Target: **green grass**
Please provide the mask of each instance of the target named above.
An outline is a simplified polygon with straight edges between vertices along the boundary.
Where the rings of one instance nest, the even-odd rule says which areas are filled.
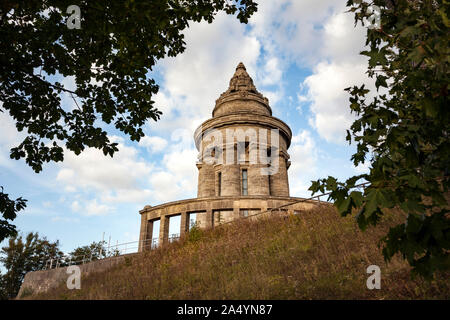
[[[46,293],[26,297],[33,299],[448,299],[450,291],[449,274],[439,274],[435,280],[428,282],[419,278],[411,280],[407,263],[397,256],[386,265],[377,244],[389,226],[400,222],[402,218],[400,213],[393,212],[387,215],[379,226],[362,232],[357,227],[353,217],[340,218],[333,208],[324,206],[315,210],[286,218],[275,216],[254,221],[247,219],[208,231],[200,230],[180,241],[133,257],[105,272],[91,274],[81,278],[81,290],[69,290],[63,285]],[[381,290],[368,290],[366,286],[367,277],[366,270],[372,263],[381,267]]]

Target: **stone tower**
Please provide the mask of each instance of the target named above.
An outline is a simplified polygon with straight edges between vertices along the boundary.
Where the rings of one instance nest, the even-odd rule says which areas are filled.
[[[199,171],[198,180],[198,198],[217,196],[280,196],[289,197],[289,187],[287,170],[290,164],[288,150],[291,140],[291,130],[284,122],[272,116],[272,112],[267,98],[257,91],[243,63],[239,63],[234,74],[229,83],[229,88],[216,100],[215,107],[212,113],[212,118],[204,122],[196,131],[194,136],[197,148],[200,152],[197,165]],[[258,156],[258,148],[265,148],[269,156],[276,155],[279,159],[274,159],[278,167],[277,172],[272,174],[261,174],[261,168],[269,166],[263,163],[251,163],[250,156],[252,151]],[[207,145],[204,140],[211,138],[204,132],[217,132],[221,137],[221,145],[212,152],[215,161],[205,161],[205,155],[210,156],[211,152],[204,152]],[[226,162],[225,148],[232,148],[234,157],[231,161]],[[272,141],[271,134],[272,129],[277,129],[279,134],[273,137],[279,141]],[[244,153],[238,158],[239,142]],[[238,133],[242,134],[241,139],[246,141],[238,141]],[[230,133],[234,134],[231,140]]]
[[[295,214],[303,210],[310,210],[318,202],[289,196],[288,169],[290,164],[288,151],[292,135],[290,128],[282,121],[274,117],[267,98],[257,91],[243,64],[239,63],[226,91],[216,100],[211,118],[198,127],[194,134],[195,143],[199,152],[197,165],[198,171],[198,183],[197,198],[180,200],[153,206],[147,205],[140,211],[141,221],[139,251],[146,250],[184,236],[191,226],[194,220],[200,228],[211,228],[241,218],[257,218],[269,214]],[[169,226],[172,219],[179,219],[180,228],[179,233],[169,237]]]

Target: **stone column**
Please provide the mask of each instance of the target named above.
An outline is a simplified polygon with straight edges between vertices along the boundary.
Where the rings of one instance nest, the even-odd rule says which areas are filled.
[[[233,220],[236,220],[240,218],[240,209],[238,203],[240,202],[236,201],[235,200],[233,207]]]
[[[202,229],[208,229],[213,227],[213,223],[212,219],[213,219],[212,209],[210,208],[205,212],[198,212],[197,215],[197,222],[199,223],[199,227]]]
[[[141,223],[139,241],[138,248],[138,252],[140,252],[144,250],[149,241],[148,242],[149,236],[151,240],[152,234],[152,225],[153,227],[152,221],[148,221],[147,218],[147,213],[142,213],[141,216]],[[149,234],[150,231],[150,236]]]
[[[198,174],[198,192],[197,196],[200,198],[205,197],[211,197],[215,196],[215,176],[213,166],[214,165],[202,163],[197,163],[197,167],[199,171]]]
[[[238,196],[241,194],[240,177],[240,169],[238,164],[231,164],[227,165],[222,165],[222,189],[221,196]]]
[[[184,236],[189,229],[188,222],[189,224],[188,213],[186,212],[182,212],[181,214],[180,231],[180,238]]]
[[[289,197],[289,188],[287,170],[287,156],[281,153],[280,153],[279,157],[278,170],[276,173],[269,176],[270,182],[271,196],[284,196]]]
[[[263,168],[267,168],[267,165],[259,164],[249,165],[248,172],[248,195],[261,195],[265,196],[270,194],[269,185],[269,175],[263,175],[261,172]]]
[[[146,240],[144,243],[144,247],[146,250],[150,250],[152,248],[153,240],[153,221],[155,220],[151,220],[147,221],[147,233]]]
[[[214,227],[213,222],[213,215],[211,207],[210,209],[209,207],[205,214],[205,222],[204,227],[205,229],[209,229]]]
[[[261,212],[266,212],[268,209],[268,202],[266,201],[261,201]]]
[[[168,242],[169,226],[169,221],[170,217],[166,215],[161,215],[160,220],[160,224],[159,241],[159,245],[162,245],[167,243]]]
[[[266,144],[250,143],[249,146],[249,161],[250,161],[248,169],[248,195],[270,195],[269,184],[269,176],[264,172],[263,168],[267,168],[268,165],[261,163],[259,148],[267,149]]]

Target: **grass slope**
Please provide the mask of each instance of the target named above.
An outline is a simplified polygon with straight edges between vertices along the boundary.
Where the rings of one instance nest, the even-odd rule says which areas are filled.
[[[132,257],[124,263],[104,272],[82,277],[80,290],[69,290],[63,285],[49,292],[27,298],[36,299],[437,299],[448,299],[450,295],[450,284],[447,274],[441,274],[431,282],[420,279],[411,280],[407,263],[398,257],[386,264],[377,245],[389,226],[402,221],[401,213],[391,213],[385,217],[380,226],[362,232],[358,230],[353,217],[341,218],[332,207],[324,206],[315,210],[286,218],[275,216],[254,221],[246,219],[207,231],[194,230],[189,237],[161,248]],[[373,264],[381,267],[381,290],[367,290],[367,267]]]

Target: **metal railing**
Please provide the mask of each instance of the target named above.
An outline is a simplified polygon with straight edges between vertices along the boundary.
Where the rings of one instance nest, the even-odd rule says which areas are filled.
[[[84,264],[89,262],[122,255],[131,253],[138,252],[140,246],[144,250],[149,249],[147,248],[154,249],[159,246],[159,238],[153,238],[151,239],[122,243],[114,245],[108,245],[108,248],[104,252],[101,248],[99,253],[92,254],[88,255],[78,256],[65,255],[57,258],[53,257],[45,261],[43,270],[45,270],[73,265],[77,265]],[[180,234],[171,234],[168,238],[168,242],[171,243],[180,239]]]
[[[45,270],[73,265],[77,265],[84,264],[89,262],[122,255],[130,253],[138,252],[140,244],[143,249],[147,249],[149,247],[152,249],[158,247],[159,243],[158,238],[122,243],[114,245],[110,245],[104,252],[101,248],[98,253],[92,253],[89,255],[76,256],[68,255],[64,255],[61,257],[53,257],[45,261],[43,270]],[[175,237],[170,237],[170,241],[174,241],[175,239],[179,239],[179,234]]]
[[[180,234],[173,234],[169,236],[168,239],[169,243],[179,240],[180,236]]]

